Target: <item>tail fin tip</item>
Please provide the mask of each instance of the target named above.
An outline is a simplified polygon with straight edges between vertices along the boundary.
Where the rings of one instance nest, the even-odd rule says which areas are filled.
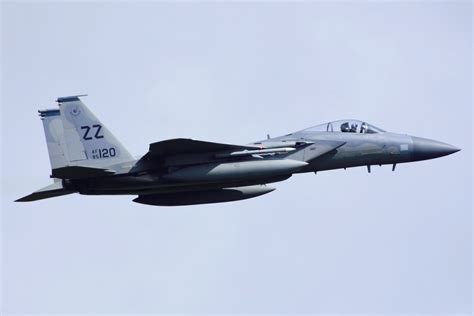
[[[87,94],[82,94],[78,95],[75,95],[62,97],[58,97],[56,100],[56,102],[60,103],[76,101],[79,101],[79,97],[88,96]]]

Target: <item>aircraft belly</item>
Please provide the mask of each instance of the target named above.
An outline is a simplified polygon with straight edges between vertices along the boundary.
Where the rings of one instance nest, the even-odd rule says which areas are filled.
[[[213,189],[258,185],[283,181],[291,177],[291,173],[290,174],[275,176],[267,177],[257,177],[253,179],[241,180],[233,179],[225,181],[211,183],[207,182],[197,182],[177,183],[163,182],[158,179],[146,183],[144,182],[129,182],[127,185],[125,180],[120,181],[121,183],[119,184],[109,180],[108,182],[96,183],[87,185],[83,183],[80,188],[76,188],[79,193],[89,195],[99,195],[103,194],[114,195],[139,195],[178,192],[197,191],[205,189]]]

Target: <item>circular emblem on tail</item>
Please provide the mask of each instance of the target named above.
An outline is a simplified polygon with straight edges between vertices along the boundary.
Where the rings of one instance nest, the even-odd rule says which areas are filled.
[[[71,115],[76,116],[78,116],[81,112],[79,108],[78,107],[74,107],[71,111],[71,113],[70,111]]]

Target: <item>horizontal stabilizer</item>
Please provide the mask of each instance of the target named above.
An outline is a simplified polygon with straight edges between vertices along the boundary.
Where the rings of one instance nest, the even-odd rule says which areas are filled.
[[[56,182],[54,183],[34,192],[31,194],[21,198],[15,201],[16,202],[26,202],[33,201],[50,198],[69,194],[74,193],[74,191],[64,189],[61,182]]]
[[[62,179],[81,179],[99,177],[112,175],[116,172],[114,170],[99,168],[80,166],[69,166],[65,167],[57,168],[52,170],[52,177]]]

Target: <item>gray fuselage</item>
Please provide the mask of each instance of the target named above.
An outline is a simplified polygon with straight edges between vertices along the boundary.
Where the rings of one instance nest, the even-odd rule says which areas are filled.
[[[220,161],[213,155],[204,154],[199,156],[194,156],[188,162],[185,155],[178,155],[170,158],[160,166],[153,166],[146,170],[124,173],[105,178],[76,180],[66,185],[84,194],[137,194],[141,195],[202,190],[257,185],[282,181],[289,178],[292,174],[362,166],[395,164],[440,157],[459,150],[453,146],[439,142],[411,136],[387,132],[377,133],[325,132],[312,131],[302,131],[249,144],[266,148],[276,148],[298,143],[312,143],[307,147],[295,153],[275,154],[264,158],[252,156],[231,160],[227,159]],[[305,161],[305,156],[313,150],[324,147],[326,143],[343,143],[341,146],[310,160],[306,160],[306,164],[272,171],[272,164],[277,161],[288,160]],[[222,169],[220,174],[211,172],[219,167]],[[240,170],[239,174],[233,170]],[[180,176],[169,176],[175,174]],[[266,166],[270,167],[263,170]]]

